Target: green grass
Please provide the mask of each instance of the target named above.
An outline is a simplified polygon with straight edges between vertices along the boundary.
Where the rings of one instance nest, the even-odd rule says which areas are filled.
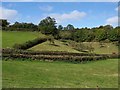
[[[15,43],[19,43],[17,44],[23,43],[29,40],[31,40],[39,36],[40,37],[44,37],[46,36],[42,34],[37,32],[30,32],[14,31],[5,31],[1,32],[0,30],[0,37],[2,37],[2,47],[4,48],[8,47],[12,47]],[[64,45],[64,43],[60,41],[56,40],[55,41],[56,46],[52,45],[51,46],[49,41],[48,41],[41,44],[35,46],[31,48],[30,49],[30,50],[39,51],[64,51],[69,52],[80,53],[80,52],[72,48],[72,46],[70,46]],[[99,54],[108,53],[110,54],[114,52],[118,53],[118,47],[111,43],[105,43],[105,47],[100,48],[99,42],[93,42],[93,44],[92,44],[95,49],[95,51],[94,52]],[[84,42],[84,45],[88,45],[89,47],[89,42]],[[1,34],[2,32],[2,36]]]
[[[1,34],[2,32],[2,46],[3,48],[10,47],[11,47],[16,43],[20,44],[25,42],[29,40],[31,40],[35,38],[41,36],[39,37],[43,37],[46,36],[42,34],[37,32],[30,32],[16,31],[4,31],[0,32]]]
[[[29,49],[29,50],[40,51],[64,51],[69,52],[80,53],[80,52],[74,49],[71,48],[73,47],[68,46],[63,44],[63,42],[56,40],[55,41],[55,45],[51,45],[49,41],[47,41],[41,44],[35,46]]]
[[[100,48],[99,42],[93,42],[92,45],[94,48],[95,49],[94,52],[100,54],[107,54],[105,53],[110,54],[114,53],[112,52],[118,53],[118,48],[115,44],[109,43],[104,43],[105,47]],[[85,45],[89,45],[89,43],[88,42],[84,42]]]
[[[96,86],[99,86],[101,88],[117,88],[118,86],[118,60],[116,59],[103,60],[94,62],[90,62],[83,64],[76,64],[64,62],[57,62],[59,61],[54,62],[36,61],[19,61],[20,59],[18,60],[14,60],[4,61],[2,62],[3,74],[2,79],[3,77],[3,88],[13,88],[11,87],[18,88],[96,88]]]
[[[94,52],[98,54],[112,54],[113,52],[118,53],[118,46],[116,46],[115,44],[113,44],[113,42],[110,42],[110,43],[104,43],[104,47],[100,47],[100,43],[99,42],[84,42],[82,43],[84,46],[90,46],[90,43],[91,43],[93,48],[94,48]],[[71,40],[65,40],[66,42],[63,43],[68,43],[69,44],[69,46],[71,46],[74,47],[76,44],[80,44],[79,43]],[[70,44],[69,43],[70,43]]]

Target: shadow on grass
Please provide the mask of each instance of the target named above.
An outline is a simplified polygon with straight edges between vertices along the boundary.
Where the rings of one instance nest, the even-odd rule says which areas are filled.
[[[55,44],[48,44],[50,45],[60,47],[59,45]]]

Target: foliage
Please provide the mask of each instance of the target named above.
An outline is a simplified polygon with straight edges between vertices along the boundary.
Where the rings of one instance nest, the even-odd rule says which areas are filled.
[[[68,39],[66,40],[71,39],[72,39],[72,33],[67,30],[63,31],[60,31],[59,35],[60,37],[60,39]]]
[[[63,26],[61,25],[59,25],[58,28],[58,30],[63,30]]]
[[[75,41],[79,42],[83,42],[87,40],[88,32],[88,30],[78,30],[74,33],[73,37]]]
[[[66,28],[68,30],[74,30],[74,26],[70,24],[68,24]]]
[[[34,23],[22,23],[16,22],[12,25],[8,25],[11,24],[6,21],[8,20],[3,20],[2,26],[3,26],[2,30],[9,31],[39,31],[44,34],[49,35],[53,35],[55,39],[64,39],[68,40],[69,39],[74,40],[78,42],[82,42],[87,41],[87,42],[94,41],[103,41],[107,39],[113,42],[114,41],[118,41],[120,37],[120,28],[119,26],[114,28],[110,25],[101,26],[97,27],[90,28],[84,27],[86,28],[76,28],[71,24],[66,25],[68,26],[63,27],[62,25],[58,25],[58,28],[56,25],[56,21],[55,19],[50,17],[46,17],[45,19],[41,20],[39,24],[37,25],[32,24]]]
[[[58,31],[56,27],[56,23],[55,19],[50,17],[46,17],[46,18],[40,21],[39,26],[38,26],[40,30],[43,34],[50,35],[50,34],[54,36],[56,36],[58,33]]]
[[[25,42],[26,43],[20,44],[15,44],[13,47],[13,48],[18,49],[23,49],[24,50],[34,46],[41,43],[46,41],[48,39],[44,38],[35,38],[34,40],[30,40]]]
[[[5,19],[0,19],[0,26],[5,27],[7,27],[10,23]]]
[[[47,52],[43,51],[44,52],[40,51],[42,52],[38,51],[27,51],[12,49],[4,49],[2,50],[3,56],[3,57],[14,58],[23,58],[27,59],[32,58],[34,60],[38,59],[39,61],[39,59],[46,60],[46,59],[51,61],[51,60],[55,61],[58,60],[70,62],[80,62],[87,61],[98,60],[110,58],[116,58],[120,57],[120,55],[116,54],[95,54],[91,56],[91,54],[87,53],[89,54],[81,53],[75,53],[61,52],[57,52],[51,51]]]

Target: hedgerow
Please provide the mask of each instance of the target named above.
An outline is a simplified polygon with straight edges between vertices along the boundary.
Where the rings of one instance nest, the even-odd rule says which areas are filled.
[[[61,52],[44,52],[40,51],[42,52],[38,51],[40,52],[36,51],[38,52],[34,51],[20,50],[12,49],[4,49],[2,50],[3,56],[3,57],[12,58],[22,58],[26,59],[39,60],[49,60],[56,61],[56,60],[60,61],[63,60],[61,61],[74,62],[78,62],[91,61],[100,60],[104,60],[110,58],[116,58],[120,57],[120,55],[114,54],[95,54],[91,55],[91,54],[75,53]]]
[[[18,49],[23,49],[23,50],[27,49],[31,47],[33,47],[33,46],[46,41],[48,39],[46,38],[35,38],[37,39],[26,41],[25,43],[21,44],[15,44],[13,47],[13,48]]]

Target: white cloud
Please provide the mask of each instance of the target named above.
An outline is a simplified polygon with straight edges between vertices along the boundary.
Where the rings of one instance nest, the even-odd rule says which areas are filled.
[[[0,19],[6,19],[11,20],[17,16],[18,12],[15,10],[9,9],[2,7],[0,7]]]
[[[118,23],[118,16],[114,16],[114,17],[109,18],[106,20],[106,24],[115,25],[119,24]]]
[[[119,5],[116,9],[115,7],[115,11],[119,11],[118,10],[120,11],[120,7]]]
[[[36,2],[66,2],[66,0],[1,0],[4,2],[31,2],[29,1]],[[67,0],[67,2],[118,2],[120,0]]]
[[[40,6],[40,8],[39,6],[40,10],[44,11],[48,11],[49,12],[53,10],[53,7],[51,6]]]
[[[56,19],[57,23],[61,23],[67,21],[71,21],[80,20],[87,15],[86,14],[85,12],[80,12],[76,10],[73,11],[69,13],[62,13],[64,14],[54,13],[47,15],[50,16]]]

